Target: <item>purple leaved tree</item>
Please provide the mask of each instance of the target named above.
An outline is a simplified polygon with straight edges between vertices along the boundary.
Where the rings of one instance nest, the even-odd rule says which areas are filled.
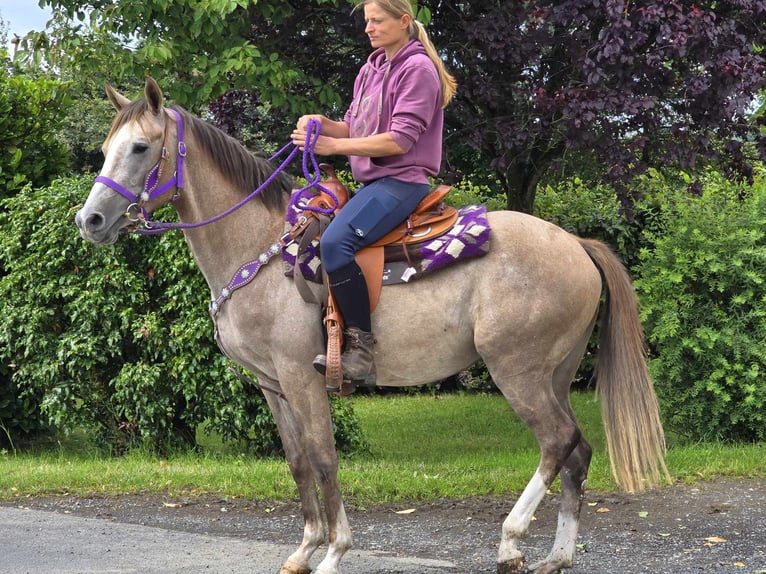
[[[766,132],[763,114],[756,114],[766,82],[766,1],[750,0],[713,1],[543,0],[504,2],[486,0],[461,3],[432,2],[432,34],[460,81],[458,100],[448,109],[450,166],[464,171],[475,169],[477,153],[505,188],[508,208],[531,212],[538,181],[553,164],[566,164],[567,157],[592,157],[603,177],[617,186],[625,206],[630,207],[629,180],[649,167],[672,167],[692,172],[703,165],[713,165],[731,177],[750,178],[754,162],[766,159]]]

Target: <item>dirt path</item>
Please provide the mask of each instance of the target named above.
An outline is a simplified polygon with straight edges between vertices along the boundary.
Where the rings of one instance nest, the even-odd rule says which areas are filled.
[[[766,480],[721,480],[689,486],[674,486],[638,496],[589,492],[585,499],[576,563],[570,574],[601,573],[639,574],[731,573],[766,574]],[[514,501],[491,497],[464,500],[450,500],[390,507],[348,508],[357,550],[382,551],[440,561],[454,566],[443,571],[470,574],[495,573],[495,556],[501,524]],[[6,506],[46,510],[109,521],[260,542],[297,544],[302,534],[298,505],[196,497],[184,499],[130,495],[114,499],[69,497],[21,498],[0,503]],[[524,546],[531,561],[544,556],[552,543],[557,497],[554,493],[543,501]]]

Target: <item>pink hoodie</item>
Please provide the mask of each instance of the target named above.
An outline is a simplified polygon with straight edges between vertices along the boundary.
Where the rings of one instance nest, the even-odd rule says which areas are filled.
[[[384,48],[375,49],[357,76],[354,86],[354,98],[344,118],[350,129],[350,137],[359,137],[388,132],[406,154],[374,158],[351,155],[349,159],[354,179],[362,183],[367,183],[386,176],[413,183],[429,183],[429,177],[438,175],[441,164],[443,118],[441,85],[436,68],[419,41],[412,40],[396,53],[391,62],[386,62]]]

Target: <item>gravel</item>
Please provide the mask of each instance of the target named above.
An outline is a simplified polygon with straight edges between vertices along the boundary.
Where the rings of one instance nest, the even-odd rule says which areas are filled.
[[[587,492],[583,507],[577,556],[571,574],[599,573],[650,574],[733,573],[766,574],[766,483],[763,479],[719,480],[691,485],[676,485],[637,495]],[[453,572],[469,574],[494,573],[501,524],[514,502],[513,498],[481,497],[469,499],[362,508],[351,505],[347,510],[354,535],[355,549],[365,553],[383,553],[406,560],[421,559],[419,573]],[[297,503],[227,499],[206,496],[181,498],[134,494],[114,498],[98,497],[80,498],[68,495],[1,500],[0,505],[61,513],[107,521],[251,542],[298,545],[302,534],[302,520]],[[545,557],[552,543],[556,524],[557,494],[548,494],[539,508],[523,546],[530,562]],[[250,571],[254,574],[262,574],[256,560]],[[388,568],[377,572],[413,572]]]

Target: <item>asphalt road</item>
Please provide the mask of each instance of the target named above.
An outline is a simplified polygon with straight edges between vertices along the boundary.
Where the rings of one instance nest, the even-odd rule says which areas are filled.
[[[105,573],[168,574],[181,572],[191,574],[274,574],[296,546],[192,533],[138,525],[118,523],[95,518],[85,518],[56,512],[0,507],[0,572],[11,574],[32,574],[47,573],[66,574]],[[344,560],[344,570],[349,573],[371,573],[432,574],[454,570],[454,564],[448,561],[402,556],[393,557],[381,552],[351,550]]]
[[[0,501],[0,574],[48,573],[221,573],[274,574],[299,541],[303,530],[297,504],[195,497],[185,499],[135,494],[114,498],[61,496]],[[766,480],[719,480],[691,485],[677,485],[638,495],[588,492],[584,501],[576,562],[568,574],[766,574]],[[513,502],[512,498],[485,497],[463,500],[445,500],[394,507],[347,508],[356,546],[343,561],[343,574],[493,574],[501,523]],[[557,495],[552,493],[545,498],[522,545],[531,561],[542,558],[549,550],[555,531]],[[321,548],[311,565],[316,566],[324,553]]]

